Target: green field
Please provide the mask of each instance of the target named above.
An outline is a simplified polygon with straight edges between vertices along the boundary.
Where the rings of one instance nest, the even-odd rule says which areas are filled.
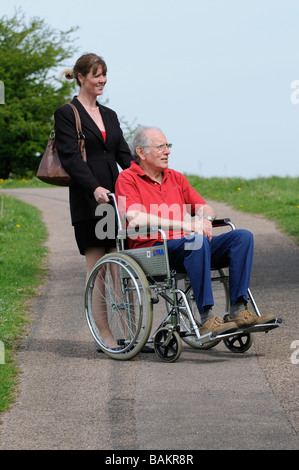
[[[30,318],[30,301],[35,294],[38,286],[42,283],[45,273],[44,263],[46,252],[44,245],[47,235],[45,227],[41,220],[41,214],[37,209],[0,192],[0,320],[0,344],[1,348],[0,363],[0,412],[8,408],[13,399],[13,392],[16,388],[18,371],[15,361],[15,353],[18,348],[18,341],[24,334]]]
[[[298,245],[299,243],[299,178],[281,178],[277,177],[265,178],[261,178],[250,180],[243,180],[239,178],[229,178],[225,179],[217,178],[212,178],[206,179],[191,175],[187,175],[190,183],[203,197],[211,201],[219,201],[224,202],[236,209],[245,212],[255,214],[259,214],[275,222],[277,227],[293,238]]]

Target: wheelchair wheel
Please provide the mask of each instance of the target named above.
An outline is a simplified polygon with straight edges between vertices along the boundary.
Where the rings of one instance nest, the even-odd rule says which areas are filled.
[[[238,353],[243,353],[247,351],[252,345],[253,341],[253,337],[252,333],[248,333],[245,332],[226,338],[223,341],[225,345],[231,352]]]
[[[214,302],[213,310],[215,314],[222,317],[228,312],[230,307],[229,290],[229,278],[226,269],[220,269],[211,271],[211,278]],[[196,336],[192,335],[193,336],[182,336],[182,340],[191,347],[198,349],[207,350],[212,348],[218,344],[221,340],[216,339],[204,344],[200,344]],[[190,289],[187,294],[188,302],[196,323],[200,327],[200,317],[194,297],[192,289]],[[192,333],[192,328],[187,313],[183,311],[180,314],[180,328],[182,332]]]
[[[90,275],[86,285],[85,296],[85,309],[88,326],[96,342],[107,355],[115,359],[124,360],[130,359],[136,355],[146,343],[151,331],[153,316],[153,310],[149,285],[143,270],[132,258],[125,254],[119,253],[112,253],[104,256],[97,262]]]
[[[158,330],[154,338],[154,349],[156,353],[160,359],[166,362],[173,362],[177,360],[180,356],[182,351],[182,342],[180,337],[176,330],[169,333],[169,328],[165,327]],[[165,344],[169,334],[171,334],[171,338],[169,342]]]

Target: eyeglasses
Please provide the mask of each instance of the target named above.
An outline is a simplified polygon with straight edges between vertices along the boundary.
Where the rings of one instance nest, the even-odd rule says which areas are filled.
[[[157,146],[152,146],[150,145],[145,147],[152,147],[156,149],[158,153],[162,153],[167,147],[167,149],[171,149],[172,148],[172,144],[170,143],[164,143],[166,144],[162,144]]]

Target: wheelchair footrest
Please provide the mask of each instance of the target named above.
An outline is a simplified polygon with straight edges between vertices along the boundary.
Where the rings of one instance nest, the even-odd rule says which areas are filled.
[[[215,331],[212,331],[204,335],[201,335],[199,339],[198,337],[198,341],[202,344],[204,344],[214,340],[219,337]],[[195,336],[194,334],[193,336]]]
[[[273,321],[273,322],[258,324],[252,326],[247,328],[243,328],[245,329],[241,330],[245,333],[265,332],[267,332],[280,326],[282,322],[282,318],[278,318]]]
[[[280,326],[282,322],[282,318],[277,318],[272,322],[254,325],[234,331],[229,333],[223,334],[217,336],[217,339],[224,339],[228,337],[236,336],[241,335],[245,335],[250,333],[263,332],[267,332]]]

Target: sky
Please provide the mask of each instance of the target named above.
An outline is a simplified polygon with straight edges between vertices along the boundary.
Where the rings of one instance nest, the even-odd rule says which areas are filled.
[[[299,0],[183,0],[85,0],[79,3],[72,0],[52,0],[48,3],[37,0],[10,0],[2,3],[0,16],[12,17],[16,8],[20,7],[26,18],[39,17],[54,29],[63,30],[79,26],[73,37],[77,52],[64,66],[72,67],[79,56],[87,52],[93,52],[103,57],[108,67],[108,81],[103,95],[99,101],[116,111],[120,119],[124,119],[134,126],[138,124],[159,127],[172,145],[169,166],[181,172],[206,177],[240,177],[246,179],[275,176],[299,177]]]

